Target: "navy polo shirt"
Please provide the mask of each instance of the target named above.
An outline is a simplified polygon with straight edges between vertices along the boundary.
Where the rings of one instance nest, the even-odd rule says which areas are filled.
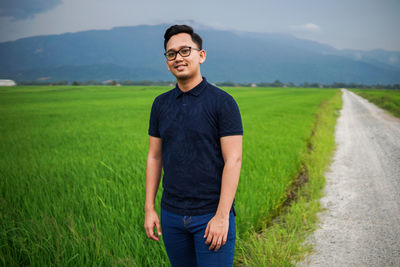
[[[163,193],[161,203],[161,208],[181,215],[201,215],[216,212],[220,198],[222,175],[224,164],[221,148],[220,137],[231,135],[243,135],[243,130],[240,112],[237,104],[231,95],[207,82],[204,76],[202,82],[187,92],[181,91],[178,86],[156,97],[151,109],[148,134],[162,139],[162,163],[164,171],[163,180]],[[235,212],[233,202],[231,210]]]

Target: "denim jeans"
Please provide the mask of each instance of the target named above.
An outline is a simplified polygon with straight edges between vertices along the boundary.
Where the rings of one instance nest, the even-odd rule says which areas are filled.
[[[213,266],[230,267],[233,265],[233,261],[236,237],[236,231],[235,216],[232,210],[229,215],[229,229],[226,243],[217,251],[209,250],[209,245],[205,244],[206,238],[203,238],[208,223],[216,213],[192,216],[185,216],[176,214],[161,208],[161,218],[162,238],[169,258],[171,263],[172,267],[194,267]]]

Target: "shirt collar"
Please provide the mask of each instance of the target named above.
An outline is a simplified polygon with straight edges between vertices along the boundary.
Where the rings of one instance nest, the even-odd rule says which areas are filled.
[[[179,88],[177,83],[176,82],[176,86],[174,89],[175,95],[177,99],[180,95],[181,95],[185,93],[189,93],[195,96],[198,96],[203,90],[206,86],[207,85],[207,81],[205,77],[203,76],[202,75],[203,80],[200,83],[190,90],[186,92],[181,91]]]

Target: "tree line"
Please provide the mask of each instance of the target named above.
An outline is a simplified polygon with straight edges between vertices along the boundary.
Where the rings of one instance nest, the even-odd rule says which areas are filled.
[[[389,89],[400,89],[400,84],[371,84],[338,82],[334,82],[330,84],[325,84],[314,82],[305,82],[296,84],[292,82],[285,83],[278,80],[272,82],[246,83],[239,83],[230,81],[220,82],[213,83],[217,86],[226,87],[286,87],[315,88],[360,88]],[[72,85],[76,86],[81,85],[101,85],[114,86],[118,85],[125,86],[145,86],[149,85],[160,86],[175,86],[176,81],[154,81],[144,80],[140,81],[126,80],[123,81],[111,80],[104,82],[100,82],[95,80],[81,81],[68,81],[64,80],[62,81],[25,81],[17,82],[17,85]]]

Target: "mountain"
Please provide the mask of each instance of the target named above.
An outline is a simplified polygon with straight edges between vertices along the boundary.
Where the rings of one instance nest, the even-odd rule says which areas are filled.
[[[199,27],[198,32],[203,39],[203,47],[207,53],[207,60],[202,66],[202,73],[209,80],[215,82],[229,81],[238,82],[270,82],[276,80],[295,83],[310,82],[328,83],[337,82],[349,82],[371,84],[379,83],[384,84],[400,83],[400,52],[380,50],[367,51],[347,50],[338,50],[330,46],[307,40],[300,39],[287,34],[244,32],[212,29],[208,27]],[[63,80],[74,81],[96,80],[100,81],[112,79],[119,80],[175,80],[165,66],[163,43],[163,34],[170,25],[161,24],[152,26],[148,25],[117,27],[107,30],[95,30],[24,38],[14,41],[0,43],[0,78],[22,81],[42,80],[55,81]]]

